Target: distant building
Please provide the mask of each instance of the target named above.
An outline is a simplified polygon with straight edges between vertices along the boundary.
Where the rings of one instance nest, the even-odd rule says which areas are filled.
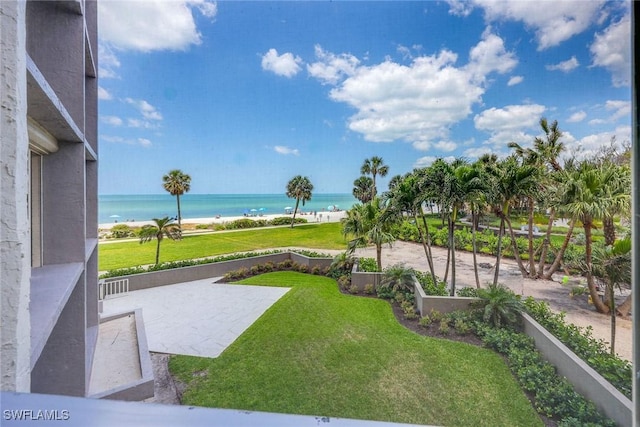
[[[97,2],[88,0],[62,1],[4,1],[0,2],[0,164],[0,226],[1,332],[2,346],[1,369],[1,390],[10,391],[87,396],[99,325],[97,271],[97,187],[98,165],[97,116]]]

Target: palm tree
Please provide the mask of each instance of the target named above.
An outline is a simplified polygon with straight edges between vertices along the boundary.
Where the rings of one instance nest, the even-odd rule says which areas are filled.
[[[140,231],[140,244],[145,243],[156,238],[157,244],[155,260],[155,265],[159,265],[160,244],[165,236],[173,240],[179,240],[181,237],[181,231],[179,225],[174,223],[173,220],[168,217],[161,218],[163,219],[153,218],[154,225],[145,225]]]
[[[395,237],[391,232],[393,225],[397,223],[399,219],[395,212],[386,208],[377,196],[372,201],[366,204],[356,204],[346,213],[346,217],[341,220],[343,229],[342,231],[343,235],[352,238],[348,243],[348,252],[353,253],[357,247],[365,247],[370,244],[376,245],[376,258],[379,271],[382,271],[381,253],[383,244],[387,243],[391,246],[391,242],[395,241]]]
[[[187,174],[184,173],[180,170],[176,169],[171,171],[162,177],[164,189],[174,196],[176,196],[177,204],[177,211],[178,213],[177,218],[179,227],[181,227],[181,219],[180,196],[189,191],[190,187],[191,177]]]
[[[406,212],[413,217],[423,246],[432,278],[435,284],[437,281],[435,275],[428,227],[422,206],[424,201],[424,197],[421,187],[422,182],[419,169],[413,173],[408,173],[403,177],[397,176],[392,179],[393,185],[390,185],[390,191],[385,194],[388,200],[390,209],[396,209],[399,213]],[[424,233],[418,222],[418,215],[422,216],[423,224],[425,228]]]
[[[354,185],[353,192],[354,197],[362,203],[367,203],[372,200],[373,186],[373,182],[372,178],[363,175],[356,179],[353,184]]]
[[[364,175],[371,175],[373,184],[371,190],[372,199],[376,196],[377,192],[376,181],[376,176],[378,175],[382,177],[386,176],[389,170],[388,166],[384,164],[382,157],[374,156],[370,159],[366,159],[361,167],[361,173]]]
[[[610,312],[611,326],[611,355],[615,354],[616,313],[615,296],[615,287],[625,283],[631,283],[631,241],[629,237],[625,239],[617,241],[612,245],[603,247],[601,246],[594,247],[592,274],[604,283],[606,289]]]
[[[302,205],[304,206],[306,201],[311,200],[313,188],[313,186],[308,177],[299,175],[297,175],[288,182],[286,192],[287,197],[296,199],[296,202],[294,212],[291,223],[291,228],[293,228],[300,201],[302,201]]]
[[[609,184],[615,181],[615,169],[602,165],[597,165],[590,161],[583,161],[577,168],[577,178],[569,184],[568,192],[571,200],[566,207],[569,212],[574,215],[582,222],[585,236],[585,267],[589,291],[597,312],[606,313],[610,310],[599,298],[593,276],[592,253],[593,248],[592,229],[595,228],[594,221],[605,217],[615,202],[612,197]],[[630,195],[618,195],[618,197],[630,197]]]

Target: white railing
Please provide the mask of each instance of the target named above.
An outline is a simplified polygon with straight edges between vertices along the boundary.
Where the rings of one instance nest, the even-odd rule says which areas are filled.
[[[129,292],[129,279],[114,279],[116,280],[104,281],[99,281],[98,299],[103,300],[111,296],[127,293]]]

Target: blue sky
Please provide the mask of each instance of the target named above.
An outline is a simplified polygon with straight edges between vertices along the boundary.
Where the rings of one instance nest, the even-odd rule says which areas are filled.
[[[350,193],[364,158],[381,155],[391,171],[387,178],[431,163],[436,157],[475,159],[485,152],[507,155],[510,140],[527,147],[540,132],[539,119],[558,120],[569,155],[588,156],[615,137],[618,143],[631,140],[630,37],[630,2],[570,1],[312,2],[211,2],[204,0],[107,0],[99,2],[99,93],[99,194],[162,194],[161,176],[174,167],[192,175],[191,193],[283,193],[288,180],[298,174],[309,176],[318,193]]]

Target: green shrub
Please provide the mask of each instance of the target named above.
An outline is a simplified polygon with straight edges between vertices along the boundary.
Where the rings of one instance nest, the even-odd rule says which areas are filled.
[[[110,236],[113,238],[118,238],[135,237],[135,235],[133,231],[129,225],[125,224],[117,224],[112,227],[110,231]]]
[[[226,224],[226,229],[230,230],[237,229],[244,229],[260,227],[260,220],[254,220],[247,218],[243,218],[232,221]]]
[[[457,333],[461,335],[466,335],[470,333],[472,329],[470,325],[465,320],[461,319],[457,319],[454,323],[454,328]]]
[[[464,287],[456,289],[456,295],[460,297],[478,297],[478,288]]]
[[[415,272],[413,268],[405,266],[404,264],[395,264],[384,269],[384,273],[379,287],[386,287],[390,288],[395,292],[408,292],[412,293],[414,290],[414,283]]]
[[[588,364],[627,397],[631,399],[632,391],[632,367],[631,363],[611,354],[605,342],[594,338],[592,334],[592,328],[588,327],[584,329],[566,322],[564,313],[557,314],[552,312],[544,301],[537,302],[529,296],[524,302],[527,313],[575,353],[579,357]]]
[[[292,221],[292,217],[276,217],[268,222],[268,225],[274,226],[289,225],[290,225]],[[304,218],[296,217],[294,221],[294,224],[301,224],[309,222]]]
[[[311,274],[316,275],[320,275],[324,272],[321,270],[323,270],[321,266],[317,265],[315,265],[315,266],[311,268]]]
[[[376,290],[378,298],[384,299],[388,299],[389,300],[394,298],[395,297],[395,293],[391,288],[379,286]]]
[[[337,279],[338,284],[341,289],[346,290],[349,288],[350,284],[351,281],[349,276],[347,275],[343,275]]]
[[[431,318],[428,316],[422,316],[419,321],[419,325],[426,328],[430,326],[432,322]]]
[[[377,261],[373,258],[367,258],[363,257],[358,259],[358,271],[363,272],[379,272],[377,264]]]
[[[509,289],[500,284],[496,285],[492,284],[488,288],[477,290],[478,296],[482,300],[476,305],[483,310],[483,320],[495,327],[498,328],[504,325],[515,325],[519,319],[519,314],[524,308],[519,296],[515,294]]]
[[[355,262],[355,258],[349,255],[346,251],[335,256],[329,268],[327,275],[332,278],[337,279],[344,275],[350,275]]]
[[[213,226],[210,224],[197,224],[195,227],[196,230],[205,230],[210,228]]]
[[[349,293],[354,294],[358,294],[359,290],[359,287],[355,284],[351,284],[349,287]]]
[[[373,295],[375,291],[375,286],[372,284],[366,284],[364,287],[364,293],[368,295]]]
[[[440,320],[440,324],[438,330],[439,333],[443,335],[448,335],[450,331],[449,323],[448,323],[447,319],[444,319],[444,318]]]
[[[523,334],[507,329],[496,329],[482,324],[476,331],[486,346],[495,350],[507,357],[509,367],[524,390],[533,394],[535,407],[538,412],[548,417],[553,417],[561,419],[559,425],[584,425],[615,426],[613,422],[599,414],[593,404],[577,393],[566,379],[557,376],[554,367],[544,360],[533,344],[533,339]]]
[[[443,318],[443,314],[438,311],[434,309],[431,309],[429,316],[433,322],[440,322]]]
[[[433,282],[432,277],[430,273],[425,273],[416,271],[415,275],[418,281],[421,285],[427,295],[434,296],[448,296],[449,294],[446,282],[442,281],[438,281],[435,285]]]

